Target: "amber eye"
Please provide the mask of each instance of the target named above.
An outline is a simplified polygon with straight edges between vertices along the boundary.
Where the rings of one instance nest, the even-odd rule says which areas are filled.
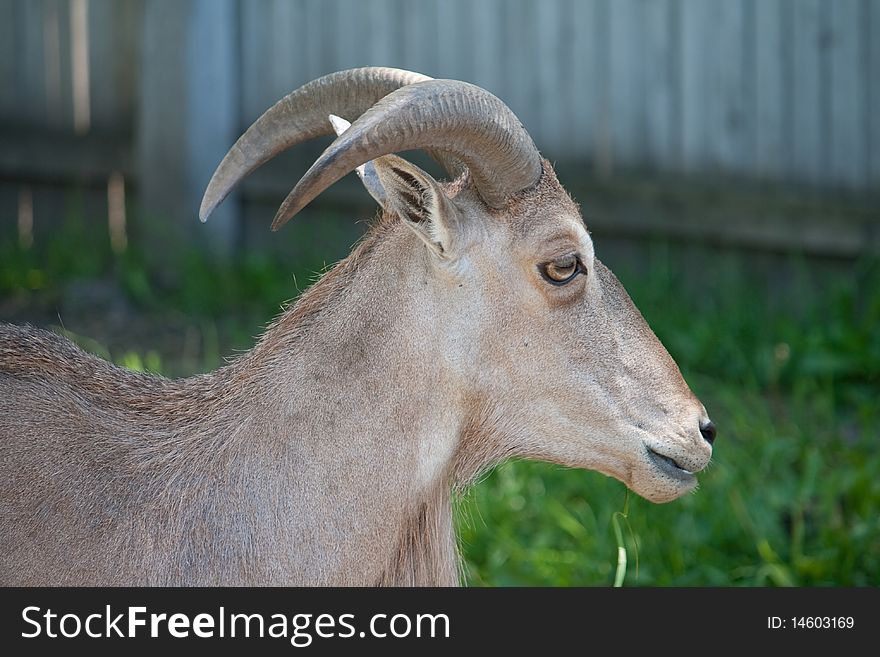
[[[543,277],[549,282],[556,285],[561,285],[569,282],[574,279],[581,270],[580,261],[576,255],[572,254],[545,264],[539,267]]]

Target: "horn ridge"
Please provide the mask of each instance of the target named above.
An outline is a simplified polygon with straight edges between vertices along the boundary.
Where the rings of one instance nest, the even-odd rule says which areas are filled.
[[[306,173],[279,208],[272,226],[275,231],[325,189],[357,166],[382,155],[405,150],[430,149],[450,154],[465,165],[470,173],[472,182],[483,201],[492,208],[502,208],[510,197],[536,184],[542,173],[540,154],[519,120],[500,99],[480,87],[456,80],[426,80],[401,87],[385,96],[352,123],[351,127],[332,143]]]
[[[236,142],[218,166],[205,191],[199,213],[200,218],[203,222],[240,181],[258,167],[281,152],[309,139],[334,133],[326,117],[332,113],[352,122],[384,96],[403,86],[432,79],[420,73],[387,67],[363,67],[331,73],[301,86],[280,100],[255,121]]]

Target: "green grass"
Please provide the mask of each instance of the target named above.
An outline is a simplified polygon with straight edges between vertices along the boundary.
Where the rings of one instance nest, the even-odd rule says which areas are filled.
[[[720,431],[712,466],[702,475],[699,491],[667,505],[654,505],[628,492],[623,485],[600,474],[518,461],[498,467],[458,503],[458,523],[468,582],[473,585],[641,585],[878,585],[880,578],[880,267],[875,261],[828,269],[794,257],[782,259],[790,280],[781,286],[754,268],[748,254],[705,252],[699,276],[681,265],[675,249],[661,243],[643,249],[648,258],[636,272],[622,265],[615,270],[710,412]],[[10,240],[0,243],[0,301],[14,299],[18,307],[59,304],[70,280],[100,277],[116,281],[129,303],[146,317],[182,316],[199,336],[200,354],[190,369],[213,368],[231,347],[243,348],[294,292],[293,274],[301,287],[314,278],[313,269],[254,255],[227,267],[193,253],[180,253],[172,280],[151,270],[137,251],[118,258],[73,220],[61,234],[27,252]],[[133,339],[132,343],[104,353],[129,368],[178,373],[159,347]],[[101,344],[85,343],[99,353]]]

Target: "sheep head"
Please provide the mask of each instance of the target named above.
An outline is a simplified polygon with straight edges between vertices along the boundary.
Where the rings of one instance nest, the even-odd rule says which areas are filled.
[[[287,196],[272,223],[276,230],[327,187],[356,168],[368,190],[386,211],[413,232],[430,300],[432,339],[443,346],[444,361],[458,382],[452,403],[468,406],[468,420],[454,451],[458,479],[469,480],[490,462],[513,455],[597,470],[616,478],[651,501],[666,502],[696,488],[695,473],[709,464],[715,428],[673,361],[613,274],[595,256],[593,244],[579,211],[515,115],[501,100],[475,85],[392,69],[366,68],[335,73],[300,87],[270,109],[240,138],[221,163],[206,191],[200,214],[203,221],[240,179],[276,154],[304,140],[336,131],[337,137]],[[453,173],[455,180],[445,184],[392,152],[424,148]]]

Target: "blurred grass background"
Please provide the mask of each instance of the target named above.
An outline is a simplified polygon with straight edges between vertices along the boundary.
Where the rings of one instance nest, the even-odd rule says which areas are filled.
[[[594,234],[598,254],[613,268],[720,428],[716,454],[696,493],[668,505],[655,506],[628,492],[622,484],[598,474],[527,462],[511,462],[494,470],[458,504],[458,529],[470,585],[612,585],[618,569],[619,547],[627,554],[624,585],[877,585],[880,581],[880,464],[877,427],[880,420],[880,263],[870,258],[841,266],[791,255],[770,255],[774,272],[786,271],[784,284],[772,283],[754,254],[703,246],[679,247],[658,239],[639,245],[638,257],[623,257],[612,242]],[[289,258],[251,253],[225,265],[187,246],[170,246],[158,271],[135,241],[122,255],[113,252],[102,226],[74,202],[57,231],[25,249],[9,234],[0,240],[0,321],[30,322],[65,332],[85,348],[129,368],[179,376],[216,368],[228,354],[251,347],[255,335],[326,266],[320,256]],[[292,240],[314,241],[323,224],[315,218],[291,223]],[[348,251],[343,244],[327,258],[341,257]],[[615,535],[615,516],[623,539]]]

